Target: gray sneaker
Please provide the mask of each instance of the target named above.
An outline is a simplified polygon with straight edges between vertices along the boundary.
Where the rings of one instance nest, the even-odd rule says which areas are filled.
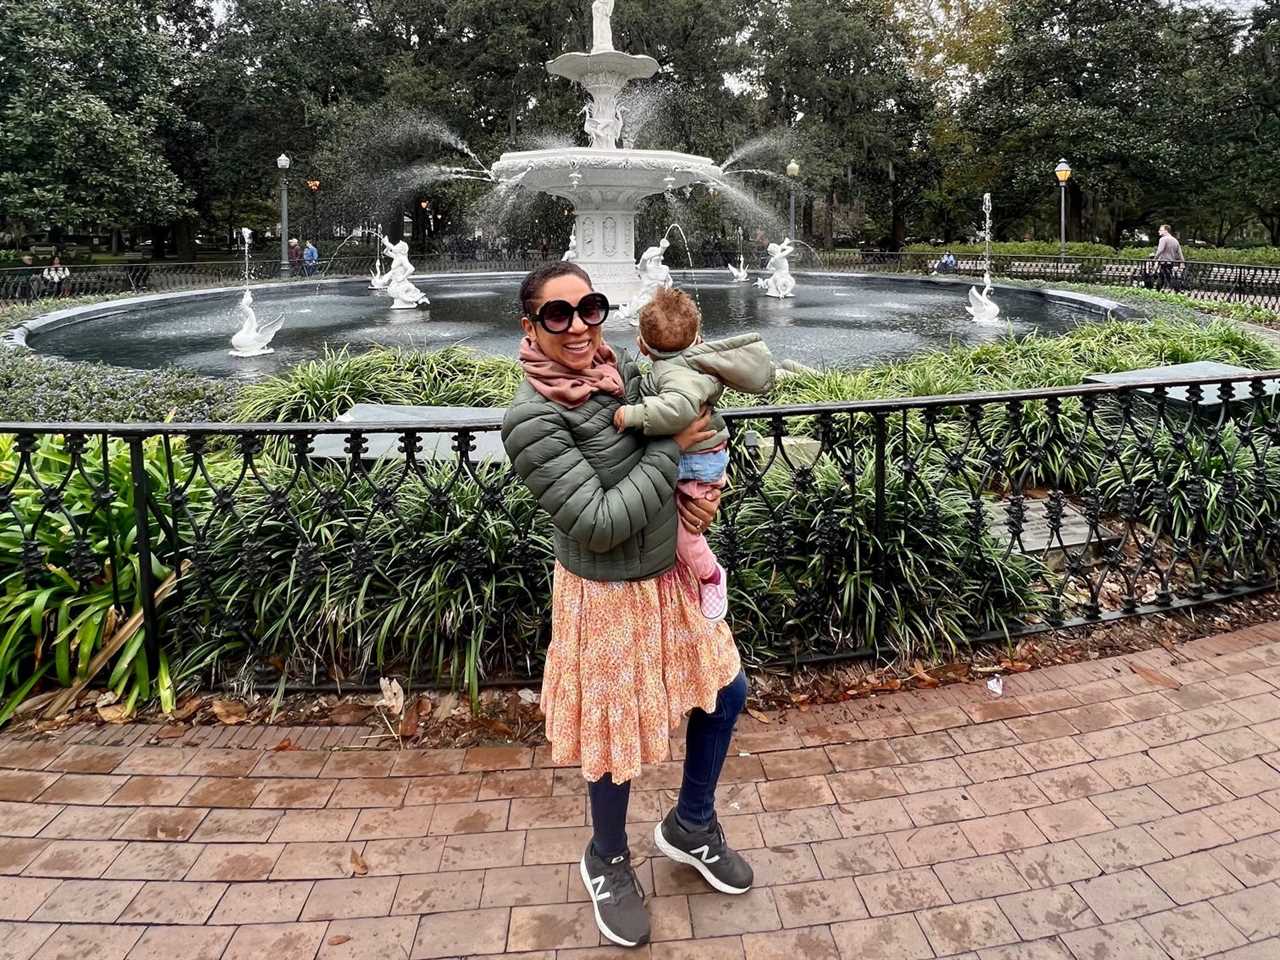
[[[655,828],[655,843],[659,851],[676,862],[688,865],[696,869],[715,890],[728,894],[744,894],[752,887],[754,871],[741,855],[727,845],[722,827],[716,818],[707,826],[694,830],[687,830],[679,822],[673,808]]]
[[[630,852],[608,860],[597,856],[590,841],[579,865],[583,883],[591,899],[598,928],[610,942],[625,947],[633,947],[648,943],[650,935],[650,923],[644,903],[644,896],[631,863]]]

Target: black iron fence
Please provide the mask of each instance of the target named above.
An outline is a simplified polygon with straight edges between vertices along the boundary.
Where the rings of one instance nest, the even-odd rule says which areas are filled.
[[[441,423],[182,425],[0,424],[0,696],[30,676],[51,675],[70,684],[136,613],[142,627],[117,653],[110,680],[243,667],[352,678],[397,670],[479,684],[481,677],[538,675],[547,638],[552,550],[548,520],[510,470],[495,434],[503,411]],[[710,542],[730,574],[731,624],[750,660],[792,664],[879,653],[919,654],[954,645],[1203,604],[1275,586],[1280,532],[1280,371],[1233,378],[741,410],[728,413],[732,434],[729,484]]]
[[[1176,264],[1129,258],[992,255],[991,270],[993,277],[1138,287],[1176,292],[1212,301],[1251,303],[1271,309],[1280,309],[1280,267],[1217,263],[1191,260]],[[950,269],[941,264],[941,251],[932,253],[837,250],[815,253],[802,249],[792,269],[801,270],[827,270],[835,272],[929,274],[981,277],[986,266],[981,257],[963,257]],[[728,255],[715,252],[701,256],[708,266],[723,266]],[[736,251],[731,261],[738,262]]]
[[[1184,293],[1207,300],[1251,303],[1280,311],[1280,267],[1188,261],[1181,264],[1158,264],[1153,261],[1123,258],[1018,256],[1000,255],[992,257],[992,275],[1005,278],[1143,287]],[[139,261],[118,264],[71,267],[65,279],[49,279],[39,267],[0,270],[0,303],[50,298],[176,291],[242,283],[246,277],[244,261],[178,263]],[[940,268],[941,253],[902,253],[844,250],[813,252],[802,248],[792,267],[798,271],[901,274],[947,274],[978,277],[984,272],[984,261],[973,257],[960,258],[954,268]],[[444,257],[412,261],[419,272],[524,272],[544,261],[540,258],[496,260]],[[366,275],[374,270],[375,257],[368,254],[323,258],[313,265],[293,265],[287,280]],[[739,260],[737,249],[693,250],[688,257],[669,256],[673,270],[691,263],[697,268],[720,269]],[[255,282],[281,279],[279,261],[255,260],[249,263],[249,279]],[[743,258],[749,269],[762,269],[765,257],[748,254]]]

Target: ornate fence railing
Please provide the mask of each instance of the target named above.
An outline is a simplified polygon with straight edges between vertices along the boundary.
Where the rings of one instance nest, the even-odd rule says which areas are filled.
[[[1252,303],[1280,310],[1280,267],[1190,261],[1165,267],[1148,260],[1123,258],[1019,256],[999,255],[992,258],[993,275],[1006,278],[1143,287],[1181,292],[1203,299]],[[241,283],[246,269],[243,260],[173,263],[141,260],[127,263],[73,267],[62,283],[44,279],[41,268],[0,269],[0,303],[67,296],[100,296],[127,293],[164,292]],[[941,253],[835,250],[815,254],[803,249],[795,262],[794,269],[858,273],[937,274]],[[543,259],[493,260],[437,258],[414,260],[416,268],[423,273],[464,272],[526,272]],[[312,268],[297,266],[288,279],[298,281],[321,277],[362,276],[373,270],[375,258],[370,254],[323,258]],[[697,268],[722,269],[728,262],[737,263],[737,249],[695,251],[688,257],[677,255],[668,258],[673,270],[686,266],[691,259]],[[250,279],[256,283],[280,279],[279,261],[257,260],[250,262]],[[961,258],[950,274],[980,277],[985,266],[980,258]],[[747,256],[748,268],[762,268],[763,259]]]
[[[75,297],[169,292],[239,284],[245,281],[246,265],[243,260],[173,263],[162,261],[139,260],[122,263],[71,267],[65,279],[46,278],[43,267],[12,268],[0,270],[0,303]],[[374,270],[375,258],[371,253],[320,259],[315,265],[293,265],[287,278],[281,277],[279,260],[251,260],[248,265],[248,279],[255,283],[278,280],[298,282],[328,277],[363,276]],[[414,263],[420,272],[449,272],[528,271],[541,260],[480,260],[424,259]]]
[[[730,621],[751,661],[795,664],[879,653],[920,654],[957,645],[1197,605],[1275,586],[1280,528],[1280,370],[1232,378],[728,411],[732,434],[729,484],[710,541],[730,575]],[[483,676],[536,676],[547,637],[552,552],[549,522],[506,463],[495,434],[503,411],[437,424],[0,424],[0,696],[37,670],[70,682],[131,613],[142,616],[134,665],[201,670],[210,663],[290,666],[292,675],[374,676],[391,668],[416,675],[442,673],[474,685]]]
[[[1162,265],[1150,260],[1125,258],[992,255],[992,273],[995,277],[1140,287],[1181,292],[1201,299],[1252,303],[1272,309],[1280,309],[1280,267],[1217,263],[1189,260],[1181,264]],[[944,274],[980,277],[986,268],[981,258],[964,257],[951,270],[939,270],[942,250],[929,253],[843,250],[812,252],[803,248],[793,261],[793,270],[883,274]],[[697,267],[722,268],[728,263],[737,264],[738,253],[736,249],[696,252],[693,258]],[[762,269],[766,257],[747,255],[743,260],[750,269]],[[680,267],[679,257],[668,257],[671,263]]]

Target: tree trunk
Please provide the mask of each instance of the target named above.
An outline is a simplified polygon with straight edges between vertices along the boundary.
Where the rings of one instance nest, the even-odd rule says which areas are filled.
[[[824,249],[832,249],[834,245],[834,218],[836,202],[836,192],[833,184],[829,192],[827,200],[827,207],[823,235],[823,245]]]
[[[184,262],[195,262],[196,256],[194,221],[187,219],[174,221],[171,227],[174,241],[173,245],[175,252],[180,260]]]
[[[152,243],[152,260],[161,260],[165,258],[167,250],[167,225],[153,223],[148,225],[148,234]]]

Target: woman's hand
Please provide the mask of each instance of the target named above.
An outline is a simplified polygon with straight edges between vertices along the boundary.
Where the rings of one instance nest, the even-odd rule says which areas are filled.
[[[677,507],[682,523],[689,532],[702,535],[707,530],[718,511],[721,497],[721,490],[708,490],[703,498],[693,499],[682,496],[677,496]]]
[[[714,430],[708,429],[710,414],[709,408],[704,407],[698,418],[672,437],[683,453],[696,445],[712,438],[715,434]]]

